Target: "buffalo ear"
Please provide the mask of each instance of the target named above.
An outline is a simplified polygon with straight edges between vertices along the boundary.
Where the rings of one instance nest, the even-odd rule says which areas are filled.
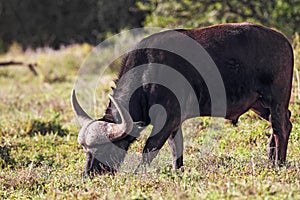
[[[136,137],[136,138],[140,136],[140,132],[144,130],[143,129],[146,127],[146,123],[141,121],[137,121],[139,122],[133,122],[133,129],[131,133],[130,134],[131,136]]]
[[[146,123],[142,121],[137,121],[139,122],[134,122],[134,126],[139,129],[144,129],[146,125]]]

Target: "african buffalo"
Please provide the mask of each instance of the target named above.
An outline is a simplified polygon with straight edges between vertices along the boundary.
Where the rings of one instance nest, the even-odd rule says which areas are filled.
[[[135,141],[142,129],[149,124],[153,124],[153,130],[145,145],[141,164],[148,164],[152,161],[168,138],[173,158],[173,169],[180,169],[183,165],[183,138],[181,130],[182,121],[197,116],[210,116],[223,117],[230,120],[235,124],[243,113],[252,110],[264,119],[270,121],[273,131],[270,137],[268,150],[269,158],[273,164],[280,164],[286,162],[287,145],[292,126],[289,119],[291,114],[288,108],[292,85],[293,67],[293,53],[291,45],[282,34],[266,27],[251,23],[234,23],[232,24],[224,24],[191,30],[181,30],[166,31],[154,34],[142,40],[135,49],[127,53],[124,57],[118,79],[104,116],[100,119],[95,120],[88,116],[79,104],[74,89],[72,93],[72,106],[78,120],[82,127],[79,133],[78,140],[86,152],[87,158],[84,174],[89,176],[93,171],[100,174],[115,173],[123,160],[131,143]],[[191,59],[201,57],[200,52],[183,47],[187,43],[179,43],[185,40],[180,37],[184,36],[194,41],[204,49],[212,59],[222,80],[221,88],[224,87],[225,95],[223,101],[221,95],[222,91],[211,90],[209,85],[213,85],[217,78],[213,76],[206,76],[200,73],[189,60],[173,52],[172,48],[186,49],[181,53],[191,55]],[[167,66],[183,76],[188,82],[197,99],[197,112],[192,108],[191,97],[191,91],[183,89],[178,89],[179,95],[174,93],[167,87],[162,84],[146,80],[151,76],[155,78],[160,76],[161,80],[170,79],[174,87],[180,88],[180,83],[177,83],[177,79],[168,77],[168,73],[161,71],[167,69],[162,66]],[[153,105],[160,105],[165,109],[166,118],[162,119],[162,113],[149,113]],[[222,103],[226,106],[223,114],[216,108],[213,112],[212,107],[217,108]],[[155,48],[169,44],[172,44],[170,49]],[[211,95],[215,92],[217,96],[215,106]],[[128,73],[133,69],[141,70],[137,73]],[[154,68],[154,64],[161,65],[161,68]],[[178,96],[185,100],[179,103]],[[164,121],[163,127],[159,122]],[[139,85],[135,89],[133,85]]]

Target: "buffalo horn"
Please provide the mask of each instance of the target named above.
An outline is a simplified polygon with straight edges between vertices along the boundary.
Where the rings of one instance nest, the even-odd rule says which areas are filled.
[[[112,139],[116,139],[123,136],[125,132],[126,133],[130,133],[133,127],[133,121],[128,111],[120,104],[110,95],[109,96],[109,97],[113,103],[116,107],[116,108],[120,115],[122,122],[121,124],[115,124],[118,134],[114,134],[116,135],[109,137]]]
[[[76,96],[75,90],[73,88],[71,99],[73,111],[75,112],[76,117],[80,124],[82,126],[86,125],[86,124],[91,122],[92,120],[92,119],[82,108],[79,104]]]

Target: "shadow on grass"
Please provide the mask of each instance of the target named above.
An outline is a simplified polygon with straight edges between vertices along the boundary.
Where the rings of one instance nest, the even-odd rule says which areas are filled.
[[[31,137],[35,136],[37,134],[45,135],[48,134],[56,134],[62,137],[67,135],[69,132],[69,130],[62,128],[62,125],[55,119],[49,121],[45,121],[39,120],[33,119],[35,120],[32,120],[27,128],[27,129],[26,133]]]
[[[9,165],[15,165],[16,161],[12,158],[10,156],[11,147],[4,146],[0,146],[0,165],[2,169],[3,169]]]

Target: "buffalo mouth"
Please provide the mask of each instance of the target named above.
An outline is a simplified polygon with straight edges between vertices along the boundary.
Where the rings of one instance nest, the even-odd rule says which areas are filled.
[[[113,175],[116,173],[116,169],[113,168],[100,162],[100,161],[96,159],[94,155],[90,152],[87,152],[86,155],[86,162],[83,174],[83,178],[87,178],[88,177],[92,178],[96,175],[100,175],[109,174]]]

